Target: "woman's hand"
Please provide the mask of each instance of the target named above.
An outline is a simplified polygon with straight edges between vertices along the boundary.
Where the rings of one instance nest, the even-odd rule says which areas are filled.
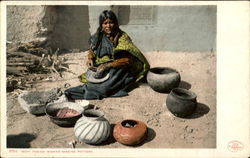
[[[97,68],[97,72],[101,72],[109,69],[111,65],[110,63],[106,63],[99,65]]]
[[[86,64],[88,68],[90,68],[94,66],[94,61],[93,61],[95,57],[95,52],[94,54],[93,50],[89,49],[88,54],[88,59]]]
[[[94,63],[92,59],[88,59],[86,64],[88,68],[90,68],[94,66]]]

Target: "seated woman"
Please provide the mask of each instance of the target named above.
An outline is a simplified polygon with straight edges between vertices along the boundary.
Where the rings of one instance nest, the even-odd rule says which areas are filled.
[[[125,91],[131,83],[137,82],[145,76],[150,67],[148,62],[141,52],[132,42],[129,36],[123,31],[119,27],[117,18],[115,14],[111,11],[105,10],[100,14],[99,19],[99,27],[94,35],[90,37],[89,41],[90,45],[90,48],[88,52],[88,58],[87,65],[89,70],[95,70],[96,72],[95,76],[98,80],[105,72],[109,75],[108,79],[102,82],[98,83],[93,83],[86,78],[86,73],[80,76],[81,81],[85,83],[85,84],[72,88],[66,90],[65,94],[68,98],[73,100],[78,99],[85,99],[89,100],[94,99],[101,99],[107,97],[125,96],[129,93]]]

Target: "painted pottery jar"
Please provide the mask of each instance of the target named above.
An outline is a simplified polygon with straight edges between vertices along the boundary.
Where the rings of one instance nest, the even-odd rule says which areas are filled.
[[[94,145],[99,144],[108,139],[110,135],[110,131],[111,129],[110,124],[107,119],[104,118],[104,114],[102,111],[98,110],[90,109],[86,109],[88,110],[85,110],[82,117],[77,121],[75,125],[74,130],[75,135],[80,142],[83,142],[87,144],[92,144]]]
[[[147,128],[146,124],[141,121],[136,120],[132,120],[128,119],[129,120],[124,120],[120,122],[117,123],[114,128],[113,133],[114,138],[120,143],[126,145],[135,145],[140,143],[145,139],[147,132]]]
[[[197,106],[197,101],[196,99],[197,97],[195,93],[191,91],[181,88],[174,88],[167,97],[166,104],[169,111],[176,116],[181,117],[185,117],[191,115],[195,110]]]
[[[181,78],[180,73],[173,69],[168,67],[154,67],[156,68],[151,68],[147,74],[147,81],[149,85],[154,91],[162,93],[168,93],[174,88],[178,87],[181,80]]]

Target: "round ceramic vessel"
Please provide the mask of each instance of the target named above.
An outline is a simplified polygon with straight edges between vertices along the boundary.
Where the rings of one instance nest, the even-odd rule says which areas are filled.
[[[82,117],[76,122],[74,129],[75,136],[76,136],[78,140],[87,144],[92,144],[94,145],[99,144],[108,139],[110,135],[110,130],[111,128],[109,123],[107,119],[104,118],[104,114],[102,111],[98,110],[91,109],[89,110],[85,110]]]
[[[181,117],[186,117],[192,114],[195,110],[197,106],[197,101],[196,99],[197,97],[195,93],[191,91],[181,88],[174,88],[170,93],[167,98],[166,103],[168,110],[176,116]]]
[[[60,126],[65,127],[73,127],[78,119],[81,117],[84,110],[84,108],[76,103],[72,102],[63,102],[59,103],[51,103],[46,106],[45,112],[48,117],[49,117],[52,122]],[[61,118],[60,118],[56,116],[58,111],[63,108],[67,107],[76,111],[79,112],[79,115],[71,117]]]
[[[129,120],[124,120],[120,122],[117,123],[114,128],[113,133],[114,138],[120,143],[126,145],[136,145],[140,143],[145,139],[147,132],[147,128],[146,124],[141,121],[128,119]]]
[[[162,93],[168,93],[174,88],[178,87],[181,80],[181,77],[179,73],[175,70],[171,68],[165,67],[154,67],[156,68],[151,68],[147,74],[147,81],[149,85],[154,91]]]

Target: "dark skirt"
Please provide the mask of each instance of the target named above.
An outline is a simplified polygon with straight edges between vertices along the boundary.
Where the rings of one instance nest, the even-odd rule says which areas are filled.
[[[83,99],[89,100],[98,99],[102,99],[108,97],[118,97],[127,96],[128,94],[129,93],[125,90],[129,85],[129,84],[135,81],[135,77],[131,77],[129,74],[128,69],[124,68],[123,69],[117,68],[111,68],[109,71],[109,79],[101,83],[91,83],[89,82],[82,85],[65,90],[65,94],[70,100]]]

